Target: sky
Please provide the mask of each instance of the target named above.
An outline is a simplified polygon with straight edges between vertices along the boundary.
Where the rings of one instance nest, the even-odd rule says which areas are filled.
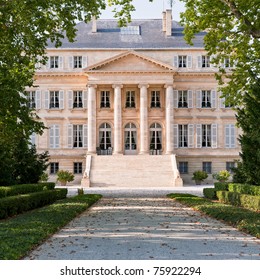
[[[132,13],[132,19],[157,19],[162,17],[162,12],[167,9],[170,8],[169,1],[170,0],[153,0],[153,2],[149,2],[149,0],[133,0],[133,3],[136,9],[136,11]],[[179,14],[184,11],[184,3],[179,1],[180,0],[175,0],[172,2],[174,2],[172,10],[173,20],[179,21],[180,19]],[[108,8],[102,13],[101,18],[106,19],[112,19],[113,17],[112,8]]]

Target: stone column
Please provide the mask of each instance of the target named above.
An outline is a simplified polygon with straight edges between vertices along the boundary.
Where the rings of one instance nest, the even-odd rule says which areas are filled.
[[[88,154],[95,154],[96,152],[96,91],[97,85],[88,85]]]
[[[120,85],[113,85],[114,91],[114,146],[114,150],[113,154],[122,154],[122,113],[121,94],[121,88],[124,86]]]
[[[148,127],[148,97],[147,90],[149,86],[150,85],[145,84],[141,84],[140,86],[139,84],[140,92],[140,154],[145,154],[149,153],[148,142],[148,132],[149,134]]]
[[[166,124],[165,129],[166,127],[166,134],[165,132],[166,138],[166,149],[165,153],[168,154],[173,154],[173,116],[173,86],[171,85],[165,85],[166,91],[166,106],[165,104],[166,112]]]

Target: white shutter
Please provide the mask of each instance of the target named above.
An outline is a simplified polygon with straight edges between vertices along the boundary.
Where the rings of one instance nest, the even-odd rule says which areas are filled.
[[[87,56],[83,56],[82,59],[82,68],[86,68],[88,63],[87,62]]]
[[[68,90],[67,92],[68,98],[68,108],[71,109],[73,108],[73,91],[72,90]]]
[[[212,148],[217,148],[217,124],[212,124],[211,127],[211,133],[212,135],[211,134],[212,144]]]
[[[61,56],[59,56],[59,69],[63,69],[63,57]]]
[[[174,124],[173,127],[174,137],[173,141],[174,139],[174,148],[178,148],[178,138],[179,140],[178,131],[178,124]]]
[[[88,147],[88,137],[87,139],[88,133],[88,128],[87,124],[84,124],[83,127],[83,147],[86,148]]]
[[[174,56],[174,64],[173,62],[174,66],[174,67],[178,68],[179,64],[178,66],[178,56]]]
[[[35,97],[36,101],[36,109],[41,109],[41,91],[39,90],[37,90],[35,94],[37,95]]]
[[[73,126],[74,125],[70,124],[68,126],[68,148],[72,148],[73,146]]]
[[[30,137],[30,141],[31,143],[30,144],[32,145],[36,145],[36,133],[32,133]]]
[[[64,109],[64,90],[60,90],[59,93],[59,109]]]
[[[59,148],[60,136],[60,129],[59,125],[55,125],[54,128],[54,148]]]
[[[201,90],[197,90],[196,93],[196,108],[201,108],[202,100],[202,94]]]
[[[232,124],[230,126],[230,148],[235,148],[236,146],[236,135],[235,126],[236,125]]]
[[[216,90],[211,90],[211,108],[216,108]]]
[[[230,143],[229,145],[230,141],[230,128],[229,130],[230,125],[225,125],[225,148],[230,148]]]
[[[83,93],[83,108],[86,108],[84,109],[88,108],[88,90],[84,90]]]
[[[190,56],[187,56],[187,66],[188,68],[192,68],[192,56],[188,55]]]
[[[56,126],[53,125],[49,127],[49,146],[52,150],[54,147],[54,132],[55,134],[54,130],[55,132],[54,127]]]
[[[178,108],[178,90],[174,90],[173,93],[173,106],[174,108]]]
[[[194,125],[192,124],[188,124],[188,148],[193,148],[194,146]]]
[[[75,57],[71,56],[69,58],[69,68],[72,69],[74,68],[74,64],[73,61],[74,63],[74,58]]]
[[[199,56],[197,57],[198,61],[198,68],[202,68],[202,56]]]
[[[188,108],[193,108],[193,91],[192,90],[188,90]]]
[[[219,107],[223,109],[224,107],[225,109],[225,97],[221,97],[223,98],[219,98]],[[223,95],[222,94],[222,92],[219,92],[219,96]]]
[[[201,148],[202,146],[202,126],[201,124],[197,124],[196,126],[196,130],[197,138],[196,148]]]
[[[48,57],[46,64],[47,68],[50,69],[50,57]]]
[[[47,89],[47,91],[45,91],[44,96],[45,102],[44,100],[45,105],[45,109],[49,109],[50,107],[50,93]]]

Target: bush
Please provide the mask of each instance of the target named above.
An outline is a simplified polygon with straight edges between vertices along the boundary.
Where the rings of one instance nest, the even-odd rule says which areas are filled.
[[[65,186],[67,182],[70,182],[74,180],[74,176],[71,172],[64,170],[59,170],[57,173],[57,182],[58,180],[61,184],[65,184]]]
[[[27,184],[15,185],[7,187],[0,187],[0,198],[8,196],[12,196],[21,194],[25,194],[30,193],[42,191],[48,189],[46,190],[51,190],[55,188],[55,183],[49,183],[45,182],[47,183],[29,184]]]
[[[195,171],[194,170],[192,180],[198,181],[202,181],[208,177],[208,175],[205,171],[199,170]]]
[[[227,170],[222,170],[217,173],[215,173],[211,176],[215,179],[221,182],[225,182],[228,181],[228,180],[231,175]]]
[[[229,183],[223,182],[215,182],[214,185],[216,191],[221,190],[228,190],[228,187]]]
[[[216,196],[216,190],[213,188],[204,188],[203,191],[204,198],[205,197],[209,199],[214,199],[218,198]]]
[[[254,186],[246,184],[232,183],[231,182],[228,186],[228,190],[231,192],[237,192],[242,194],[246,194],[260,196],[260,186]]]
[[[37,208],[50,204],[60,199],[66,198],[67,194],[67,189],[56,189],[54,190],[49,190],[38,192],[33,193],[7,197],[0,199],[0,219],[2,219],[28,211]]]

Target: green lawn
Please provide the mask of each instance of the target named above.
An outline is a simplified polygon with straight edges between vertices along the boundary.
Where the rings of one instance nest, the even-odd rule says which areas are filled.
[[[101,195],[87,194],[89,195],[82,195],[58,201],[51,205],[47,206],[19,215],[15,217],[0,221],[0,259],[5,260],[13,260],[20,259],[36,246],[40,244],[59,229],[64,226],[70,221],[93,204],[94,203],[101,198]]]
[[[260,213],[255,211],[249,210],[242,208],[216,202],[203,198],[195,196],[188,194],[180,194],[175,193],[167,195],[167,196],[176,200],[186,205],[191,207],[196,210],[200,211],[212,217],[230,224],[231,225],[260,239]]]

